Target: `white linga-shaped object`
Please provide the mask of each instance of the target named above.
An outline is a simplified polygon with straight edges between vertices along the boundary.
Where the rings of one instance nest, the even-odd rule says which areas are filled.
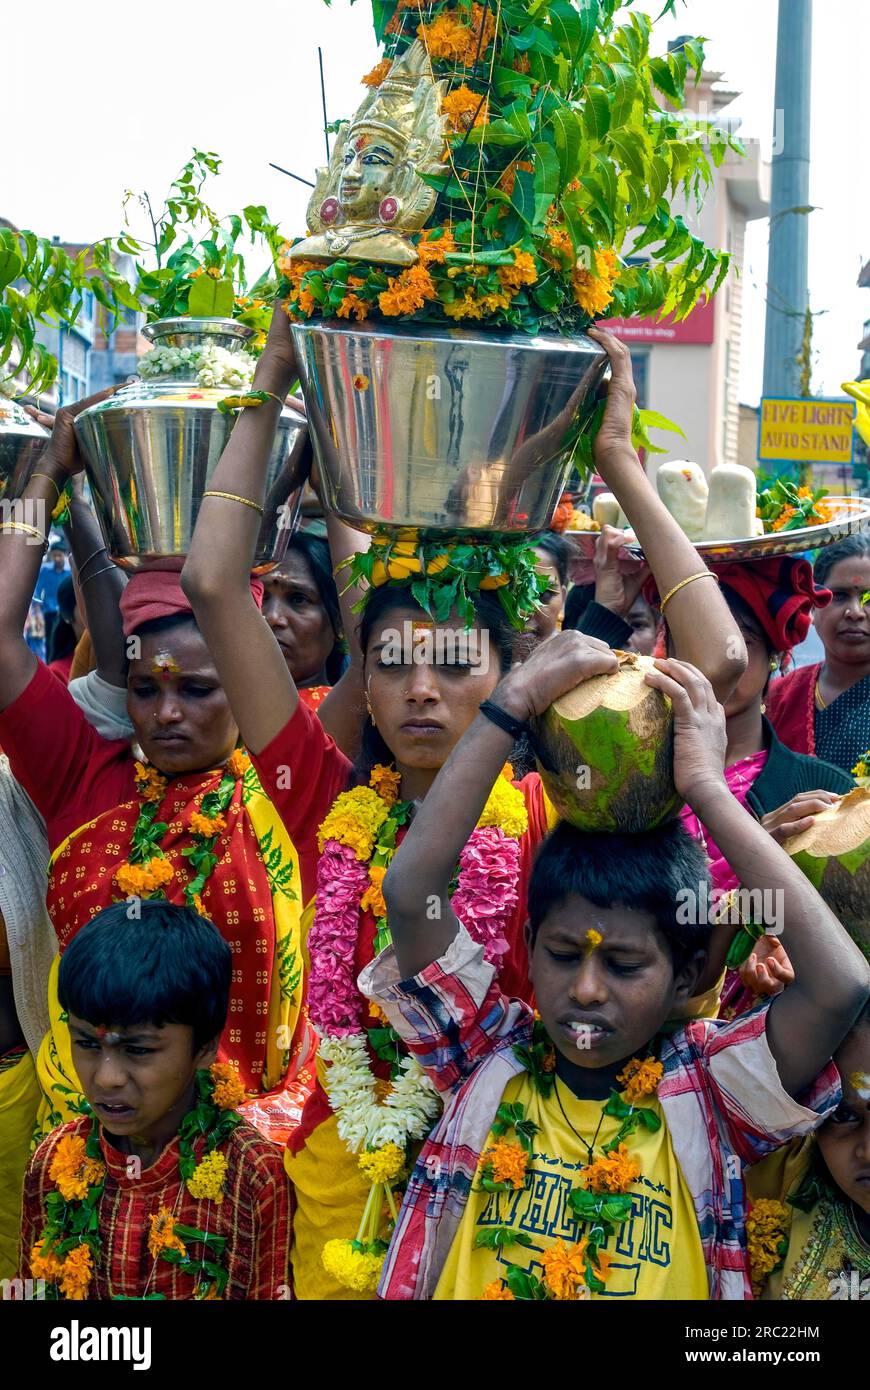
[[[659,496],[668,510],[691,540],[701,540],[707,514],[708,486],[703,470],[696,463],[686,460],[666,462],[659,466],[656,479]]]
[[[702,539],[713,541],[748,538],[763,533],[763,523],[756,516],[756,480],[754,472],[745,466],[734,464],[722,464],[713,470],[710,480],[706,519]]]

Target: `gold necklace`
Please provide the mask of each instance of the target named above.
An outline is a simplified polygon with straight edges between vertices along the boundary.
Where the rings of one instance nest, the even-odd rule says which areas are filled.
[[[820,678],[817,678],[815,685],[814,695],[816,708],[821,711],[827,708],[827,703],[822,696],[820,688]]]

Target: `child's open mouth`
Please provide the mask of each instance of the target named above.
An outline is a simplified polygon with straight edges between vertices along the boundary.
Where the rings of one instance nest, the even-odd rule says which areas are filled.
[[[602,1043],[611,1036],[612,1030],[598,1023],[589,1023],[574,1021],[569,1021],[560,1025],[572,1043],[574,1047],[581,1051],[588,1050]]]
[[[127,1119],[135,1114],[133,1107],[120,1104],[96,1103],[94,1108],[102,1115],[109,1119]]]

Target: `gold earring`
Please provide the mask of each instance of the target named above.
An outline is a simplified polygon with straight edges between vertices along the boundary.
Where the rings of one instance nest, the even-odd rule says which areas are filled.
[[[370,700],[367,695],[366,700],[366,705],[367,711],[372,723],[373,727],[377,727]]]
[[[770,659],[770,668],[771,672],[777,670],[779,663],[775,657]]]

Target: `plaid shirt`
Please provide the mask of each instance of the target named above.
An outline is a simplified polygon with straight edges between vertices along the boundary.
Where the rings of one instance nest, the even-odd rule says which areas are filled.
[[[190,1274],[161,1258],[154,1259],[147,1248],[151,1217],[164,1205],[174,1213],[174,1222],[225,1236],[228,1242],[220,1260],[230,1276],[222,1298],[230,1300],[283,1300],[290,1296],[289,1250],[291,1225],[291,1191],[284,1171],[282,1149],[242,1122],[219,1149],[228,1159],[222,1202],[193,1198],[180,1178],[177,1137],[163,1150],[156,1162],[136,1177],[129,1157],[110,1145],[101,1133],[101,1150],[108,1171],[98,1209],[102,1256],[87,1297],[103,1301],[125,1298],[141,1299],[146,1290],[170,1300],[192,1299],[194,1282]],[[36,1149],[25,1176],[21,1241],[21,1276],[32,1277],[30,1254],[45,1225],[45,1197],[55,1186],[48,1174],[58,1141],[69,1134],[88,1138],[91,1117],[81,1117],[55,1129]],[[193,1141],[197,1161],[203,1157],[204,1139]],[[201,1247],[194,1244],[191,1253],[198,1254]]]
[[[461,928],[444,957],[410,980],[401,981],[391,947],[360,975],[359,989],[376,1000],[443,1095],[446,1105],[414,1167],[384,1266],[378,1294],[385,1299],[427,1299],[432,1297],[459,1224],[507,1082],[524,1069],[512,1049],[530,1040],[534,1016],[526,1005],[503,995],[481,950]],[[751,1299],[745,1233],[746,1201],[742,1169],[793,1138],[813,1131],[836,1106],[840,1097],[839,1075],[830,1062],[798,1105],[783,1089],[766,1037],[767,1008],[766,1004],[730,1023],[696,1019],[667,1039],[660,1054],[665,1073],[657,1091],[674,1149],[693,1200],[708,1276],[711,1299]]]

